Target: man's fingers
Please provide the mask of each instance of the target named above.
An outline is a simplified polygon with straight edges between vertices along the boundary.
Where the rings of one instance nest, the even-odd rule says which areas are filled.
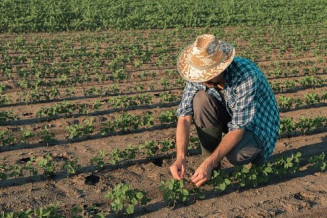
[[[205,178],[204,174],[200,171],[201,172],[198,171],[197,170],[191,178],[191,182],[195,184],[204,178]]]
[[[190,179],[191,181],[198,176],[198,172],[196,170],[195,172]]]
[[[201,180],[195,184],[198,188],[200,186],[207,181],[207,178],[205,178]]]
[[[185,171],[185,167],[186,166],[182,165],[180,173],[180,178],[184,178]]]
[[[177,166],[176,165],[172,165],[170,168],[171,173],[174,179],[179,180],[181,180],[181,177]]]

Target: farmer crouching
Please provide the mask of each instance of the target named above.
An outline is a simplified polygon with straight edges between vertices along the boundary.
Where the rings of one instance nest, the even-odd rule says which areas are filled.
[[[273,151],[278,137],[280,119],[275,97],[265,76],[255,64],[247,59],[235,56],[235,50],[233,46],[225,42],[219,40],[213,35],[205,34],[197,37],[195,42],[184,49],[178,57],[177,66],[179,72],[186,82],[181,102],[177,111],[178,120],[176,134],[176,142],[177,156],[175,161],[170,167],[171,174],[177,181],[184,177],[186,169],[186,150],[189,142],[190,126],[193,119],[201,144],[202,149],[203,161],[190,179],[198,187],[210,179],[212,170],[218,166],[225,156],[232,165],[240,165],[249,163],[258,164],[266,162]],[[222,140],[222,132],[227,133]]]

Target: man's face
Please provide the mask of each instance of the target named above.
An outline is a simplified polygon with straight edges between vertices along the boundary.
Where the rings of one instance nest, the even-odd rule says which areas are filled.
[[[223,79],[223,73],[221,73],[221,74],[213,78],[208,81],[202,83],[209,88],[217,87],[217,86]]]

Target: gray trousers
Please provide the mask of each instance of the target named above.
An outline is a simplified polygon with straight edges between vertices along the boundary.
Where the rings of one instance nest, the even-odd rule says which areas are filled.
[[[231,120],[231,116],[227,111],[224,105],[214,97],[210,95],[203,91],[199,91],[195,96],[193,100],[193,112],[194,110],[193,120],[196,126],[197,131],[199,138],[201,144],[202,154],[205,157],[209,156],[218,146],[222,138],[222,133],[228,133],[227,123]],[[245,130],[244,134],[240,142],[228,153],[226,157],[231,164],[236,165],[240,165],[250,163],[250,162],[257,165],[265,162],[264,156],[264,152],[261,140],[251,131]]]

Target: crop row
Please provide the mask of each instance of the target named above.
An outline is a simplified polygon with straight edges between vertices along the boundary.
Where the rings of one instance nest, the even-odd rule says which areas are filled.
[[[41,107],[37,110],[35,114],[35,118],[43,118],[47,120],[55,119],[59,117],[72,117],[74,113],[75,115],[86,115],[93,114],[101,109],[103,113],[104,112],[109,110],[112,112],[123,110],[129,110],[138,108],[142,106],[146,108],[150,108],[155,107],[150,105],[155,104],[158,105],[164,103],[170,103],[177,104],[178,95],[172,94],[168,92],[163,92],[159,94],[150,95],[149,93],[140,94],[135,96],[113,96],[108,99],[98,100],[91,104],[87,103],[72,103],[65,101],[58,103],[48,107]],[[15,115],[11,112],[0,112],[0,124],[3,124],[8,121],[18,120],[21,118]]]
[[[237,188],[240,187],[255,187],[267,183],[271,178],[280,179],[291,176],[299,171],[301,166],[307,165],[308,167],[312,167],[316,171],[324,171],[326,168],[325,154],[313,155],[306,159],[302,158],[300,152],[287,156],[278,158],[272,161],[258,166],[252,165],[250,168],[245,165],[235,167],[233,171],[229,173],[223,170],[213,171],[212,177],[207,184],[213,188],[209,191],[218,194],[224,191],[230,186]],[[133,214],[136,208],[141,205],[145,205],[152,200],[147,197],[147,192],[137,189],[132,189],[128,184],[120,183],[115,186],[111,191],[108,191],[104,198],[109,199],[110,205],[110,212],[116,215]],[[172,179],[168,181],[162,181],[158,188],[162,195],[163,200],[170,206],[200,199],[205,199],[208,189],[196,188],[198,187],[186,188],[185,186],[188,181],[185,179],[178,181]],[[51,205],[49,207],[45,207],[45,210],[41,209],[30,210],[18,212],[2,212],[2,217],[5,218],[20,216],[18,217],[30,217],[32,214],[44,217],[50,217],[56,215],[56,217],[60,217],[59,204]],[[94,217],[104,217],[103,213],[99,212]],[[75,210],[74,218],[76,216],[76,212],[81,212],[81,210]]]
[[[181,89],[184,87],[185,81],[181,78],[174,80],[170,80],[163,77],[158,81],[154,81],[149,83],[134,83],[126,85],[119,85],[118,83],[112,84],[108,84],[104,86],[100,86],[97,88],[88,84],[88,87],[83,87],[82,96],[75,93],[81,93],[81,87],[68,87],[63,89],[53,86],[50,88],[40,88],[38,87],[30,90],[18,91],[16,95],[8,93],[6,94],[0,94],[0,102],[3,106],[5,105],[12,106],[12,104],[16,104],[25,103],[25,104],[36,103],[54,101],[65,98],[68,99],[78,99],[83,97],[87,97],[114,96],[128,94],[133,94],[151,91],[152,92],[156,92],[163,91],[171,89]],[[16,96],[16,99],[15,99],[11,96]]]
[[[79,140],[84,139],[87,137],[103,137],[115,134],[119,132],[125,133],[128,132],[135,131],[141,128],[149,128],[154,127],[155,123],[157,125],[172,124],[176,123],[177,118],[175,109],[160,112],[160,114],[155,116],[154,112],[145,112],[140,115],[136,115],[128,113],[121,113],[115,116],[111,116],[107,121],[101,122],[97,125],[94,124],[94,118],[87,118],[83,120],[83,122],[67,126],[65,130],[66,139],[75,140]],[[0,130],[0,145],[5,146],[12,145],[16,143],[27,144],[35,137],[41,138],[41,142],[48,144],[56,142],[57,140],[54,133],[49,130],[48,125],[44,125],[41,131],[40,130],[37,134],[29,129],[21,127],[19,133],[15,133],[10,130]],[[100,128],[96,128],[97,126],[101,126]]]
[[[29,157],[21,159],[18,164],[9,164],[5,162],[0,164],[0,179],[3,180],[27,176],[34,176],[39,175],[41,169],[42,169],[44,176],[48,178],[63,172],[68,176],[83,172],[82,166],[79,163],[79,158],[71,155],[67,157],[60,157],[51,153],[50,153],[37,157]],[[150,160],[162,157],[172,151],[175,146],[175,141],[168,139],[167,140],[151,141],[147,141],[134,147],[130,145],[124,149],[120,149],[114,148],[110,153],[106,153],[102,150],[98,151],[89,161],[91,166],[95,166],[95,170],[99,171],[109,167],[113,168],[128,162],[135,160],[140,160],[141,158]],[[199,140],[196,138],[190,137],[188,148],[194,151],[199,149]]]
[[[29,70],[19,70],[18,74],[20,78],[14,78],[11,74],[10,70],[5,70],[4,74],[10,78],[7,80],[7,84],[9,83],[3,91],[19,88],[24,90],[42,87],[53,87],[51,86],[67,87],[79,84],[91,83],[103,84],[109,82],[126,82],[131,79],[135,82],[141,82],[158,78],[158,73],[153,71],[158,71],[154,67],[152,73],[150,69],[144,70],[140,70],[133,72],[124,68],[124,64],[121,64],[118,69],[112,69],[110,73],[106,72],[108,69],[102,70],[107,66],[103,66],[100,68],[94,67],[89,71],[85,69],[78,69],[76,66],[72,68],[68,67],[57,69],[56,67],[48,66],[40,69],[31,67]],[[298,68],[282,70],[280,68],[276,68],[271,71],[264,72],[268,78],[281,78],[293,76],[313,75],[324,74],[327,72],[327,68],[323,67],[311,66],[311,67],[303,68],[300,73]],[[166,70],[163,75],[160,71],[160,75],[164,76],[169,79],[178,78],[178,74],[176,70]],[[53,73],[47,73],[49,69],[56,74],[54,75],[49,75]],[[158,68],[160,63],[158,60],[156,64]],[[38,72],[32,75],[31,71]],[[171,67],[174,67],[174,62]],[[82,66],[76,65],[80,68]]]
[[[60,58],[65,60],[57,61],[58,57],[54,55],[53,51],[45,56],[43,56],[35,51],[32,51],[38,54],[31,58],[28,54],[20,55],[14,54],[16,55],[11,56],[5,53],[1,54],[1,61],[0,68],[4,77],[10,79],[26,78],[37,80],[49,78],[55,78],[59,79],[64,76],[68,78],[73,77],[82,77],[86,75],[91,78],[91,76],[95,77],[100,73],[105,71],[106,78],[115,79],[115,74],[120,70],[132,69],[141,70],[148,69],[150,64],[154,70],[164,66],[169,68],[174,67],[177,55],[176,51],[171,52],[170,48],[150,49],[145,45],[133,45],[130,49],[126,49],[130,52],[126,53],[118,52],[118,54],[113,53],[109,48],[95,48],[95,50],[89,52],[79,49],[72,48],[72,53],[77,57],[71,57],[67,55],[60,55]],[[247,57],[257,62],[260,60],[253,55],[260,56],[262,55],[256,51],[254,52],[248,49],[239,48],[242,52],[237,55]],[[281,73],[275,70],[267,74],[273,73],[280,75]],[[324,59],[320,56],[319,61],[320,63]],[[318,68],[312,71],[317,72]],[[267,55],[265,60],[269,60]],[[18,63],[27,63],[23,65]],[[296,73],[296,69],[292,74]]]
[[[301,132],[302,134],[306,134],[311,131],[320,129],[327,126],[327,117],[322,116],[318,116],[314,118],[306,117],[302,116],[299,120],[300,121],[294,121],[293,117],[288,117],[280,120],[280,129],[279,131],[280,137],[290,136],[295,135],[297,131]]]
[[[163,93],[150,95],[150,93],[146,93],[133,96],[113,96],[108,99],[98,100],[93,103],[72,103],[65,101],[46,107],[40,107],[35,113],[35,118],[44,118],[41,120],[49,120],[56,119],[59,117],[71,117],[75,115],[90,115],[100,111],[105,112],[109,110],[112,112],[123,110],[132,110],[140,107],[151,108],[156,104],[169,103],[176,105],[178,104],[179,95],[166,92],[161,92]],[[316,93],[306,93],[302,98],[298,98],[283,96],[278,96],[278,106],[280,111],[284,112],[294,108],[294,109],[306,107],[311,107],[316,104],[321,103],[326,103],[327,97],[327,92],[323,91],[320,95]],[[11,111],[7,112],[0,112],[0,124],[5,124],[11,121],[19,120],[21,117],[15,114]],[[92,95],[97,93],[88,93]]]
[[[101,86],[98,88],[93,87],[89,88],[84,88],[84,96],[106,96],[122,94],[126,93],[126,91],[130,93],[133,92],[137,93],[147,91],[159,91],[171,89],[182,89],[185,83],[183,79],[181,78],[171,80],[163,77],[158,81],[154,81],[151,83],[140,83],[124,86],[120,86],[117,84],[108,84],[105,89]],[[38,88],[39,83],[37,87],[31,90],[18,91],[16,100],[12,99],[11,94],[0,94],[0,103],[3,105],[9,105],[14,102],[19,103],[23,102],[27,104],[39,102],[46,102],[62,98],[72,98],[76,96],[77,88],[67,87],[63,91],[53,85],[50,89]],[[312,76],[306,76],[300,79],[287,80],[285,81],[269,82],[271,87],[275,93],[291,92],[307,88],[320,87],[327,85],[327,78],[322,76]],[[0,88],[0,93],[8,89],[8,86],[2,85]],[[79,77],[78,82],[87,83],[87,80],[81,81],[83,79]],[[23,86],[27,88],[26,83],[30,83],[26,80],[24,80],[25,85]],[[67,81],[67,79],[62,81],[62,82]]]
[[[262,44],[267,41],[271,46],[276,47],[282,43],[292,43],[289,45],[294,45],[310,37],[316,37],[316,39],[322,39],[322,36],[326,34],[326,24],[320,23],[315,24],[286,25],[272,25],[256,28],[249,26],[245,26],[229,28],[214,27],[198,28],[180,28],[155,31],[128,31],[114,30],[98,32],[80,32],[76,34],[66,33],[59,33],[48,35],[44,35],[40,36],[33,34],[16,35],[12,34],[3,35],[0,45],[0,50],[13,50],[19,52],[22,47],[30,49],[43,49],[39,51],[60,48],[64,48],[68,49],[77,45],[85,45],[87,44],[94,45],[100,42],[115,46],[116,43],[125,44],[148,41],[150,45],[155,44],[171,44],[185,42],[185,39],[195,38],[196,36],[205,32],[211,32],[218,37],[230,42],[237,38],[244,40],[250,40],[252,44]],[[309,40],[314,42],[314,39]]]
[[[0,49],[1,57],[1,68],[5,74],[10,78],[12,73],[17,72],[20,77],[42,74],[53,75],[62,73],[66,74],[71,71],[78,75],[80,71],[92,71],[93,75],[101,67],[110,71],[119,69],[127,65],[131,65],[137,69],[143,64],[157,56],[156,64],[160,62],[175,64],[175,60],[176,54],[176,42],[173,42],[167,38],[165,40],[157,41],[151,45],[148,44],[148,39],[139,40],[134,42],[118,42],[113,44],[109,37],[99,39],[91,37],[87,38],[90,45],[86,44],[88,42],[80,42],[79,36],[76,43],[69,41],[61,46],[56,45],[60,39],[55,39],[44,42],[37,48],[28,44],[24,38],[17,37],[14,43],[10,41]],[[324,41],[312,41],[316,39],[324,39],[324,37],[317,37],[313,34],[313,38],[305,37],[306,43],[300,40],[294,40],[294,37],[288,40],[286,35],[282,41],[280,35],[271,42],[277,45],[268,44],[265,40],[264,43],[257,39],[251,39],[249,45],[251,49],[246,48],[238,45],[236,38],[231,41],[237,48],[239,52],[238,55],[249,57],[257,61],[256,56],[260,57],[263,54],[270,54],[275,48],[282,48],[277,54],[281,54],[293,46],[301,46],[291,53],[303,52],[307,53],[312,43],[316,45],[314,49],[316,55],[323,55],[324,53],[322,46],[327,43]],[[298,42],[297,45],[284,44],[287,42]],[[8,50],[15,47],[15,53],[11,54]],[[13,67],[26,62],[27,67],[19,66]],[[180,43],[179,49],[186,45],[185,40],[184,43]],[[212,29],[213,34],[223,31]],[[187,41],[192,42],[194,38],[187,37]],[[49,45],[52,49],[43,49]],[[252,41],[259,43],[254,45]],[[265,60],[270,59],[266,55]],[[103,63],[105,63],[105,67],[103,67]],[[102,45],[107,44],[107,47]]]
[[[179,0],[155,2],[145,1],[137,2],[130,0],[122,2],[114,2],[102,0],[96,0],[91,3],[85,0],[77,2],[70,0],[64,4],[53,1],[44,2],[40,0],[32,1],[23,4],[18,0],[1,3],[1,13],[0,32],[36,32],[80,30],[121,29],[161,29],[181,27],[230,26],[258,26],[276,24],[284,25],[299,24],[315,24],[320,21],[326,20],[326,11],[324,1],[319,1],[314,5],[307,2],[295,2],[291,3],[285,0],[279,0],[275,3],[269,2],[269,3],[258,1],[250,2],[243,0],[237,3],[226,1],[222,1],[218,7],[208,0],[201,2],[202,6],[200,7],[196,4],[185,1],[181,4]],[[28,11],[25,13],[17,13],[18,12]],[[233,8],[232,12],[229,8]]]
[[[327,77],[323,77],[322,75],[321,77],[310,75],[312,76],[306,76],[300,79],[287,80],[283,81],[272,82],[268,81],[274,93],[293,92],[293,91],[302,90],[308,88],[321,87],[326,85],[327,83]]]
[[[316,104],[321,103],[326,103],[327,97],[327,91],[323,91],[320,95],[316,93],[308,93],[304,94],[303,98],[299,98],[283,96],[278,96],[278,106],[280,111],[286,111],[292,109],[290,108],[295,108],[295,109],[303,107],[311,107]]]
[[[175,109],[172,110],[162,111],[156,118],[152,112],[146,112],[140,115],[135,115],[128,113],[122,113],[112,117],[108,120],[95,125],[93,117],[85,119],[80,123],[71,125],[66,127],[65,132],[66,139],[75,141],[84,140],[91,137],[103,137],[119,133],[126,133],[135,131],[146,128],[153,128],[155,124],[160,125],[171,125],[176,123],[177,119],[175,112]],[[42,139],[39,143],[52,144],[56,144],[57,141],[55,133],[49,130],[48,126],[44,125],[41,131],[36,133],[31,130],[21,127],[18,133],[15,133],[10,130],[0,130],[0,146],[11,146],[17,143],[28,145],[32,139]],[[292,117],[281,119],[280,130],[280,137],[283,137],[298,133],[307,134],[313,131],[317,131],[327,126],[327,117],[322,116],[318,116],[314,118],[306,117],[301,117],[298,122],[294,121]]]

